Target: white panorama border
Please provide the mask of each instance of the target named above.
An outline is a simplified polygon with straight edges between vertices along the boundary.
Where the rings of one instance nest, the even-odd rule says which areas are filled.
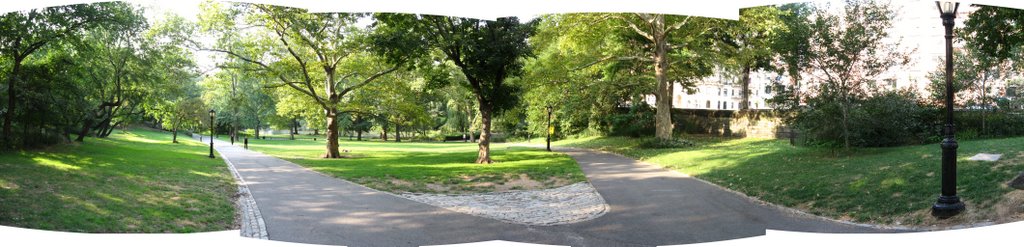
[[[720,18],[735,19],[738,15],[738,8],[800,1],[784,0],[720,0],[716,1],[682,0],[518,0],[495,1],[473,0],[253,0],[241,1],[307,8],[316,11],[346,10],[355,11],[431,13],[490,19],[502,16],[524,16],[545,13],[588,12],[638,12],[695,15]],[[1024,228],[1024,221],[1005,224],[966,229],[929,232],[890,234],[836,234],[802,233],[768,230],[765,236],[698,244],[692,246],[788,246],[820,246],[825,243],[831,246],[885,246],[889,245],[920,246],[994,245],[1002,243],[1015,243],[1014,239]],[[204,246],[212,245],[223,246],[318,246],[314,245],[259,240],[241,237],[238,231],[227,231],[187,234],[90,234],[49,231],[0,226],[0,239],[5,245],[18,246]],[[52,6],[82,3],[107,2],[103,0],[37,0],[33,1],[3,1],[0,5],[0,13]],[[965,6],[971,3],[1024,9],[1024,1],[1014,0],[975,0],[962,2]],[[515,246],[512,242],[498,241],[487,241],[449,246]],[[891,0],[896,1],[931,1],[927,0]],[[671,1],[677,4],[664,5]]]

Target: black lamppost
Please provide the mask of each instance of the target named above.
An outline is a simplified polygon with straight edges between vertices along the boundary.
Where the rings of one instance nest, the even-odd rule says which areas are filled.
[[[956,194],[956,152],[958,145],[955,139],[955,127],[953,123],[953,107],[954,95],[952,83],[953,77],[953,67],[952,42],[954,21],[959,3],[935,1],[940,11],[945,29],[946,50],[945,79],[945,100],[946,108],[944,132],[944,138],[941,144],[942,152],[942,158],[941,193],[937,201],[932,208],[932,215],[941,218],[946,218],[954,216],[963,211],[965,207]]]
[[[209,156],[210,158],[214,158],[214,150],[213,143],[214,137],[213,139],[214,132],[214,128],[215,124],[214,123],[215,115],[215,111],[211,109],[209,112],[210,120],[211,137],[210,140],[210,149]]]
[[[546,105],[547,117],[547,130],[546,128],[547,135],[546,139],[547,151],[551,152],[550,142],[551,144],[551,135],[553,132],[553,128],[552,130],[551,124],[552,106],[548,105],[547,107]]]

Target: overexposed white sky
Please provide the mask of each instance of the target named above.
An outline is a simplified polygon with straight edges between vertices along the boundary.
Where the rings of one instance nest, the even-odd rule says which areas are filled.
[[[151,23],[162,18],[168,13],[175,14],[193,22],[198,21],[199,8],[199,4],[207,0],[177,0],[173,1],[147,0],[130,0],[130,2],[140,5],[144,8],[144,14]],[[210,52],[195,52],[195,58],[202,71],[216,71],[215,67],[217,58],[212,56],[217,56],[218,54]],[[517,16],[520,20],[527,21],[531,20],[539,16],[535,14],[526,14],[528,15]],[[372,24],[372,19],[368,17],[359,20],[357,25],[366,26]],[[212,42],[212,40],[205,39],[205,42]]]

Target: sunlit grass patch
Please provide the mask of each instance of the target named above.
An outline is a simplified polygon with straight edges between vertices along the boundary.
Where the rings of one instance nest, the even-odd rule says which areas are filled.
[[[647,149],[638,147],[642,139],[619,137],[590,137],[580,139],[557,141],[555,145],[589,148],[614,152],[656,164],[685,173],[766,201],[833,218],[870,223],[915,225],[930,224],[949,224],[1004,220],[1010,217],[992,210],[1013,190],[1004,185],[1024,169],[1021,154],[1024,138],[1014,138],[967,141],[961,142],[958,152],[958,193],[971,207],[959,218],[937,223],[921,212],[928,209],[935,201],[940,189],[941,150],[937,144],[884,148],[864,148],[845,153],[827,149],[789,146],[788,141],[756,138],[707,140],[695,147],[668,149]],[[996,162],[971,161],[966,158],[981,152],[1004,154],[1004,159]]]
[[[585,176],[572,158],[566,155],[532,148],[512,147],[502,144],[492,144],[491,149],[492,164],[473,164],[477,156],[477,145],[473,143],[434,143],[362,141],[341,141],[341,149],[348,151],[342,154],[350,158],[334,159],[323,159],[318,157],[326,151],[324,140],[301,139],[297,140],[248,140],[251,149],[283,158],[316,171],[362,184],[376,189],[395,192],[455,193],[485,192],[524,189],[536,189],[557,187],[585,180]]]
[[[234,210],[231,197],[236,189],[232,179],[221,159],[209,159],[204,145],[179,135],[179,144],[172,144],[170,134],[145,130],[117,131],[108,138],[87,138],[85,143],[57,146],[42,150],[0,153],[0,225],[40,229],[79,232],[184,232],[213,231],[231,229],[234,223]]]

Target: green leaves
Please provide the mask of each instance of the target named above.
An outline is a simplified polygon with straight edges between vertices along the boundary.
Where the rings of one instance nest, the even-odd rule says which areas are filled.
[[[527,40],[534,32],[535,23],[519,23],[517,18],[501,18],[495,21],[488,21],[464,18],[437,16],[421,16],[402,14],[377,14],[375,51],[392,61],[413,64],[425,72],[432,87],[440,87],[450,81],[447,73],[430,68],[437,66],[444,60],[450,61],[461,70],[466,79],[467,86],[487,104],[493,106],[495,111],[500,112],[517,104],[518,96],[515,92],[516,88],[505,83],[507,78],[521,75],[523,67],[522,58],[530,56],[532,52]]]
[[[1009,8],[989,6],[982,6],[969,15],[964,23],[962,33],[967,34],[966,39],[968,43],[965,47],[975,47],[985,55],[996,58],[1000,60],[1005,60],[1009,59],[1020,60],[1020,50],[1024,43],[1024,31],[1021,30],[1020,26],[1024,21],[1024,10]]]

